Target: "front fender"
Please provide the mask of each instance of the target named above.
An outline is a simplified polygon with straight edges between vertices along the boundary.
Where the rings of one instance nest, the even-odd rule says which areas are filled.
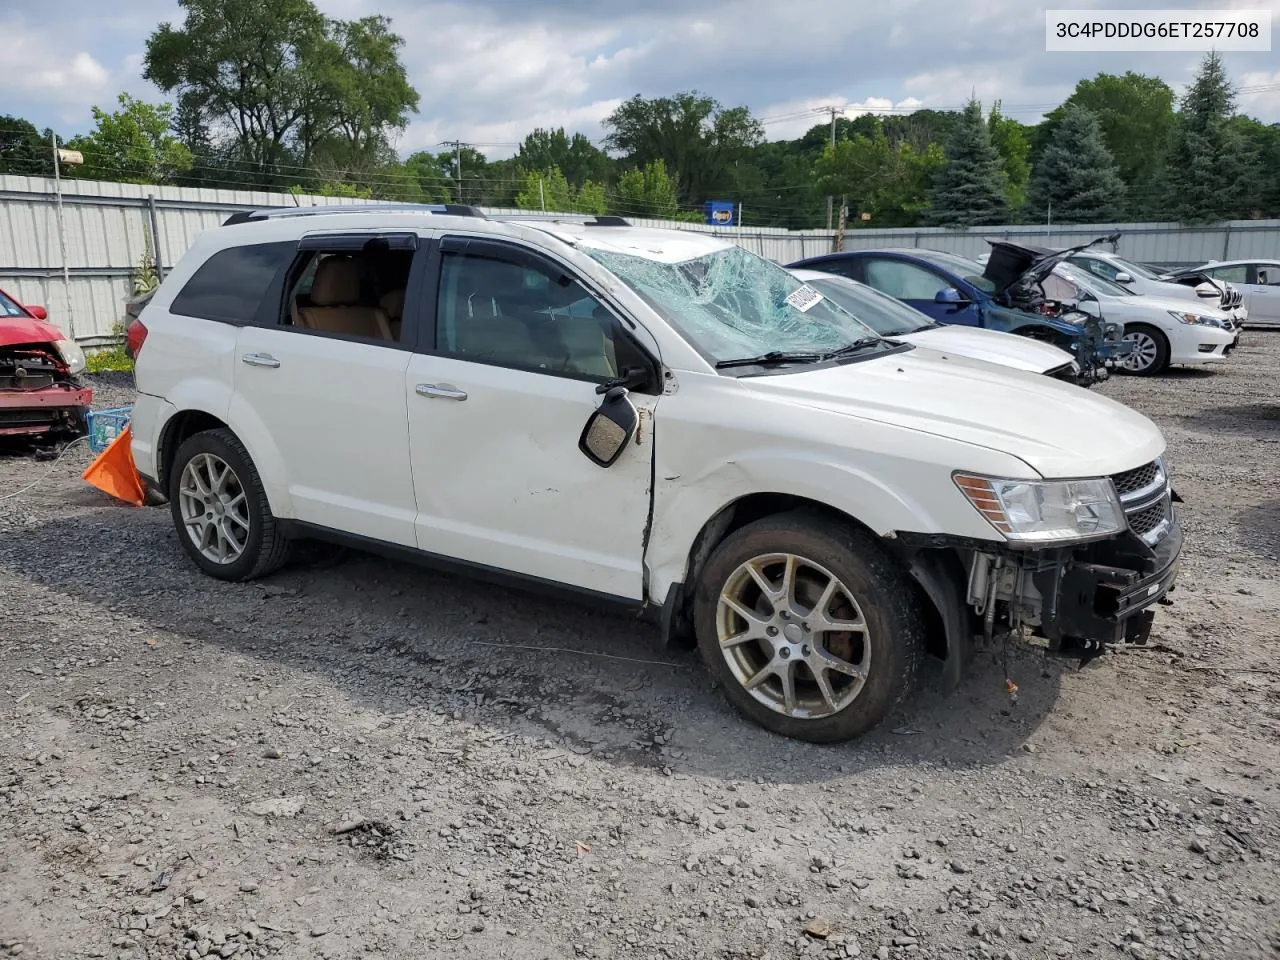
[[[654,521],[645,550],[650,579],[650,596],[661,602],[672,585],[686,581],[690,556],[701,528],[727,508],[749,496],[774,494],[811,501],[848,515],[879,536],[891,536],[898,531],[959,533],[975,539],[994,539],[994,531],[951,483],[948,470],[940,468],[925,476],[924,464],[916,476],[885,472],[884,477],[897,477],[893,485],[848,461],[837,462],[820,451],[761,449],[736,455],[694,476],[667,476],[660,467],[656,478]]]

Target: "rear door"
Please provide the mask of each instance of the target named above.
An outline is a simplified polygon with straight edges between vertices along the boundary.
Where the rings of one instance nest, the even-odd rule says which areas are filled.
[[[236,345],[232,418],[259,467],[273,504],[297,521],[378,541],[413,546],[416,508],[409,456],[404,379],[416,330],[409,324],[396,330],[398,340],[375,335],[382,324],[369,324],[365,332],[339,333],[329,329],[362,329],[350,319],[375,317],[382,286],[409,285],[410,266],[420,239],[413,233],[389,232],[376,234],[313,234],[303,239],[256,323],[241,328]],[[344,261],[343,277],[359,276],[358,282],[339,290],[327,277],[338,273],[322,266],[327,259]],[[299,317],[298,303],[306,305],[315,328],[308,328]],[[325,270],[325,296],[309,288]],[[385,262],[400,264],[401,277],[387,276]],[[412,302],[416,291],[408,288],[405,300]]]
[[[430,289],[419,310],[424,336],[409,365],[404,391],[417,502],[417,543],[422,551],[609,596],[637,600],[644,597],[643,557],[652,486],[655,411],[660,393],[657,360],[636,338],[638,329],[569,268],[535,249],[505,240],[445,236],[427,267]],[[602,469],[577,448],[585,425],[601,399],[597,388],[628,367],[644,367],[649,381],[629,394],[641,415],[639,433],[613,465]]]
[[[863,282],[919,310],[940,323],[973,326],[980,326],[981,316],[978,304],[966,298],[954,281],[939,271],[911,262],[894,258],[870,256],[863,259]],[[947,290],[954,290],[962,298],[956,302],[940,302],[938,298]]]

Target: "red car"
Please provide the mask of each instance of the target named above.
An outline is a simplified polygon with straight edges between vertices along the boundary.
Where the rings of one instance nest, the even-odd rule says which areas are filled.
[[[0,438],[18,435],[78,435],[84,433],[85,415],[92,402],[93,391],[76,379],[87,363],[81,348],[47,320],[47,312],[43,307],[22,305],[0,289]]]

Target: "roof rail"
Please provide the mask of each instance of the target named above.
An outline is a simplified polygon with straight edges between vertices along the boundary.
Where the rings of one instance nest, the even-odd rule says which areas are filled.
[[[382,204],[337,204],[302,207],[271,207],[234,213],[222,222],[224,226],[256,221],[328,214],[367,213],[425,213],[482,218],[487,217],[479,208],[470,205],[452,204],[428,204],[386,203]]]
[[[532,211],[527,213],[509,213],[488,215],[488,219],[503,221],[534,221],[580,223],[586,226],[592,226],[631,227],[631,223],[623,217],[610,215],[581,214],[565,213],[549,213],[537,211]]]

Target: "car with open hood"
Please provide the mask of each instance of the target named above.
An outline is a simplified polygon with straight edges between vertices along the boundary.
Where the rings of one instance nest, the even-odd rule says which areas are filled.
[[[791,269],[792,274],[844,308],[881,336],[907,341],[918,346],[1002,365],[1027,372],[1042,374],[1075,383],[1079,378],[1079,366],[1070,353],[1056,346],[1026,337],[981,328],[942,324],[903,302],[866,285],[842,276],[805,269]]]
[[[24,305],[0,289],[0,438],[15,436],[61,438],[73,437],[84,433],[86,413],[92,402],[92,390],[78,379],[86,365],[86,358],[78,344],[49,321],[45,307]]]
[[[1079,381],[1086,384],[1106,377],[1109,371],[1132,347],[1122,339],[1122,327],[1099,315],[1098,310],[1049,300],[1038,285],[1064,254],[1037,254],[991,240],[994,254],[985,265],[957,254],[922,248],[867,249],[826,254],[791,263],[790,268],[812,269],[848,277],[895,297],[943,324],[967,326],[1015,334],[1055,345],[1071,353],[1080,369]]]
[[[1239,304],[1250,327],[1280,328],[1280,260],[1273,259],[1252,258],[1238,260],[1210,261],[1197,267],[1186,268],[1161,274],[1161,279],[1184,284],[1202,279],[1226,286],[1241,299]]]
[[[1126,287],[1138,294],[1166,299],[1188,300],[1228,314],[1237,327],[1247,325],[1249,315],[1240,292],[1229,283],[1212,277],[1203,271],[1194,269],[1163,276],[1154,269],[1113,252],[1093,246],[1089,248],[1076,248],[1070,253],[1069,262],[1102,278]],[[1101,239],[1113,245],[1119,242],[1121,234],[1115,233]]]
[[[1058,380],[878,336],[858,319],[777,264],[714,235],[636,227],[617,217],[496,217],[458,206],[379,205],[260,210],[200,234],[132,325],[138,391],[131,418],[133,460],[142,476],[168,493],[176,544],[200,570],[225,581],[247,581],[280,568],[296,539],[320,538],[494,581],[492,603],[519,604],[517,588],[566,593],[652,620],[669,641],[695,643],[729,701],[746,716],[782,735],[826,743],[858,736],[890,716],[929,664],[945,687],[959,683],[977,635],[1009,642],[1026,630],[1056,653],[1091,658],[1110,644],[1146,642],[1159,604],[1174,585],[1182,540],[1161,430],[1131,408]]]
[[[1095,298],[1108,318],[1124,325],[1124,338],[1133,344],[1133,350],[1122,362],[1122,370],[1139,375],[1156,375],[1173,365],[1198,366],[1224,363],[1239,343],[1240,331],[1229,314],[1202,303],[1190,303],[1184,299],[1165,298],[1137,294],[1127,287],[1108,281],[1069,262],[1063,262],[1041,284],[1049,295],[1061,299],[1079,299],[1088,294]]]

